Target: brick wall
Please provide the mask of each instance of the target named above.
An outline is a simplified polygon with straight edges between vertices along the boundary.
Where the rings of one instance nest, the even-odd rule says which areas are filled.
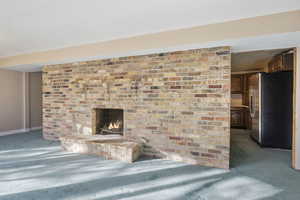
[[[190,163],[225,168],[229,167],[230,126],[229,122],[230,106],[230,82],[231,60],[229,47],[202,49],[150,55],[126,57],[47,66],[43,67],[43,130],[45,139],[56,139],[62,135],[92,135],[92,117],[94,108],[119,108],[124,109],[124,135],[129,138],[145,142],[144,154]]]

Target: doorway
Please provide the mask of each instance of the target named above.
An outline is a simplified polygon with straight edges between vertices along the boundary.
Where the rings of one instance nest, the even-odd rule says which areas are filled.
[[[268,164],[268,162],[285,162],[285,164],[291,166],[292,158],[293,119],[294,118],[293,107],[294,80],[293,77],[295,65],[294,58],[296,56],[295,49],[276,49],[274,50],[254,51],[250,52],[234,53],[232,56],[231,94],[231,167],[235,167],[247,163],[248,161]]]

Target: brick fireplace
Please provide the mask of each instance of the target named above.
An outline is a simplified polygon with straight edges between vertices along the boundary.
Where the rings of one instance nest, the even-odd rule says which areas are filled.
[[[87,136],[117,134],[128,140],[138,142],[143,145],[142,154],[195,164],[225,168],[229,168],[230,129],[229,125],[230,103],[230,84],[231,62],[229,47],[217,47],[219,48],[202,49],[156,54],[107,59],[45,66],[43,70],[43,134],[46,139],[55,140],[62,136]]]

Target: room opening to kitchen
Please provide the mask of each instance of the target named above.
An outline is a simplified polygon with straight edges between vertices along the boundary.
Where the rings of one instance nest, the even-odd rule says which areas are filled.
[[[294,89],[294,81],[295,49],[291,48],[289,49],[278,49],[246,52],[232,53],[231,94],[231,167],[240,166],[245,166],[249,163],[259,166],[264,165],[268,166],[277,165],[287,165],[291,166],[292,160],[293,125]]]

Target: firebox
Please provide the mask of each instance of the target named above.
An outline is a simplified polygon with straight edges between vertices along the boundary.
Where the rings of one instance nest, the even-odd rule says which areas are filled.
[[[100,109],[96,108],[98,109],[94,109],[95,118],[94,125],[94,134],[106,135],[113,134],[123,135],[124,118],[123,113],[124,113],[122,109]]]

